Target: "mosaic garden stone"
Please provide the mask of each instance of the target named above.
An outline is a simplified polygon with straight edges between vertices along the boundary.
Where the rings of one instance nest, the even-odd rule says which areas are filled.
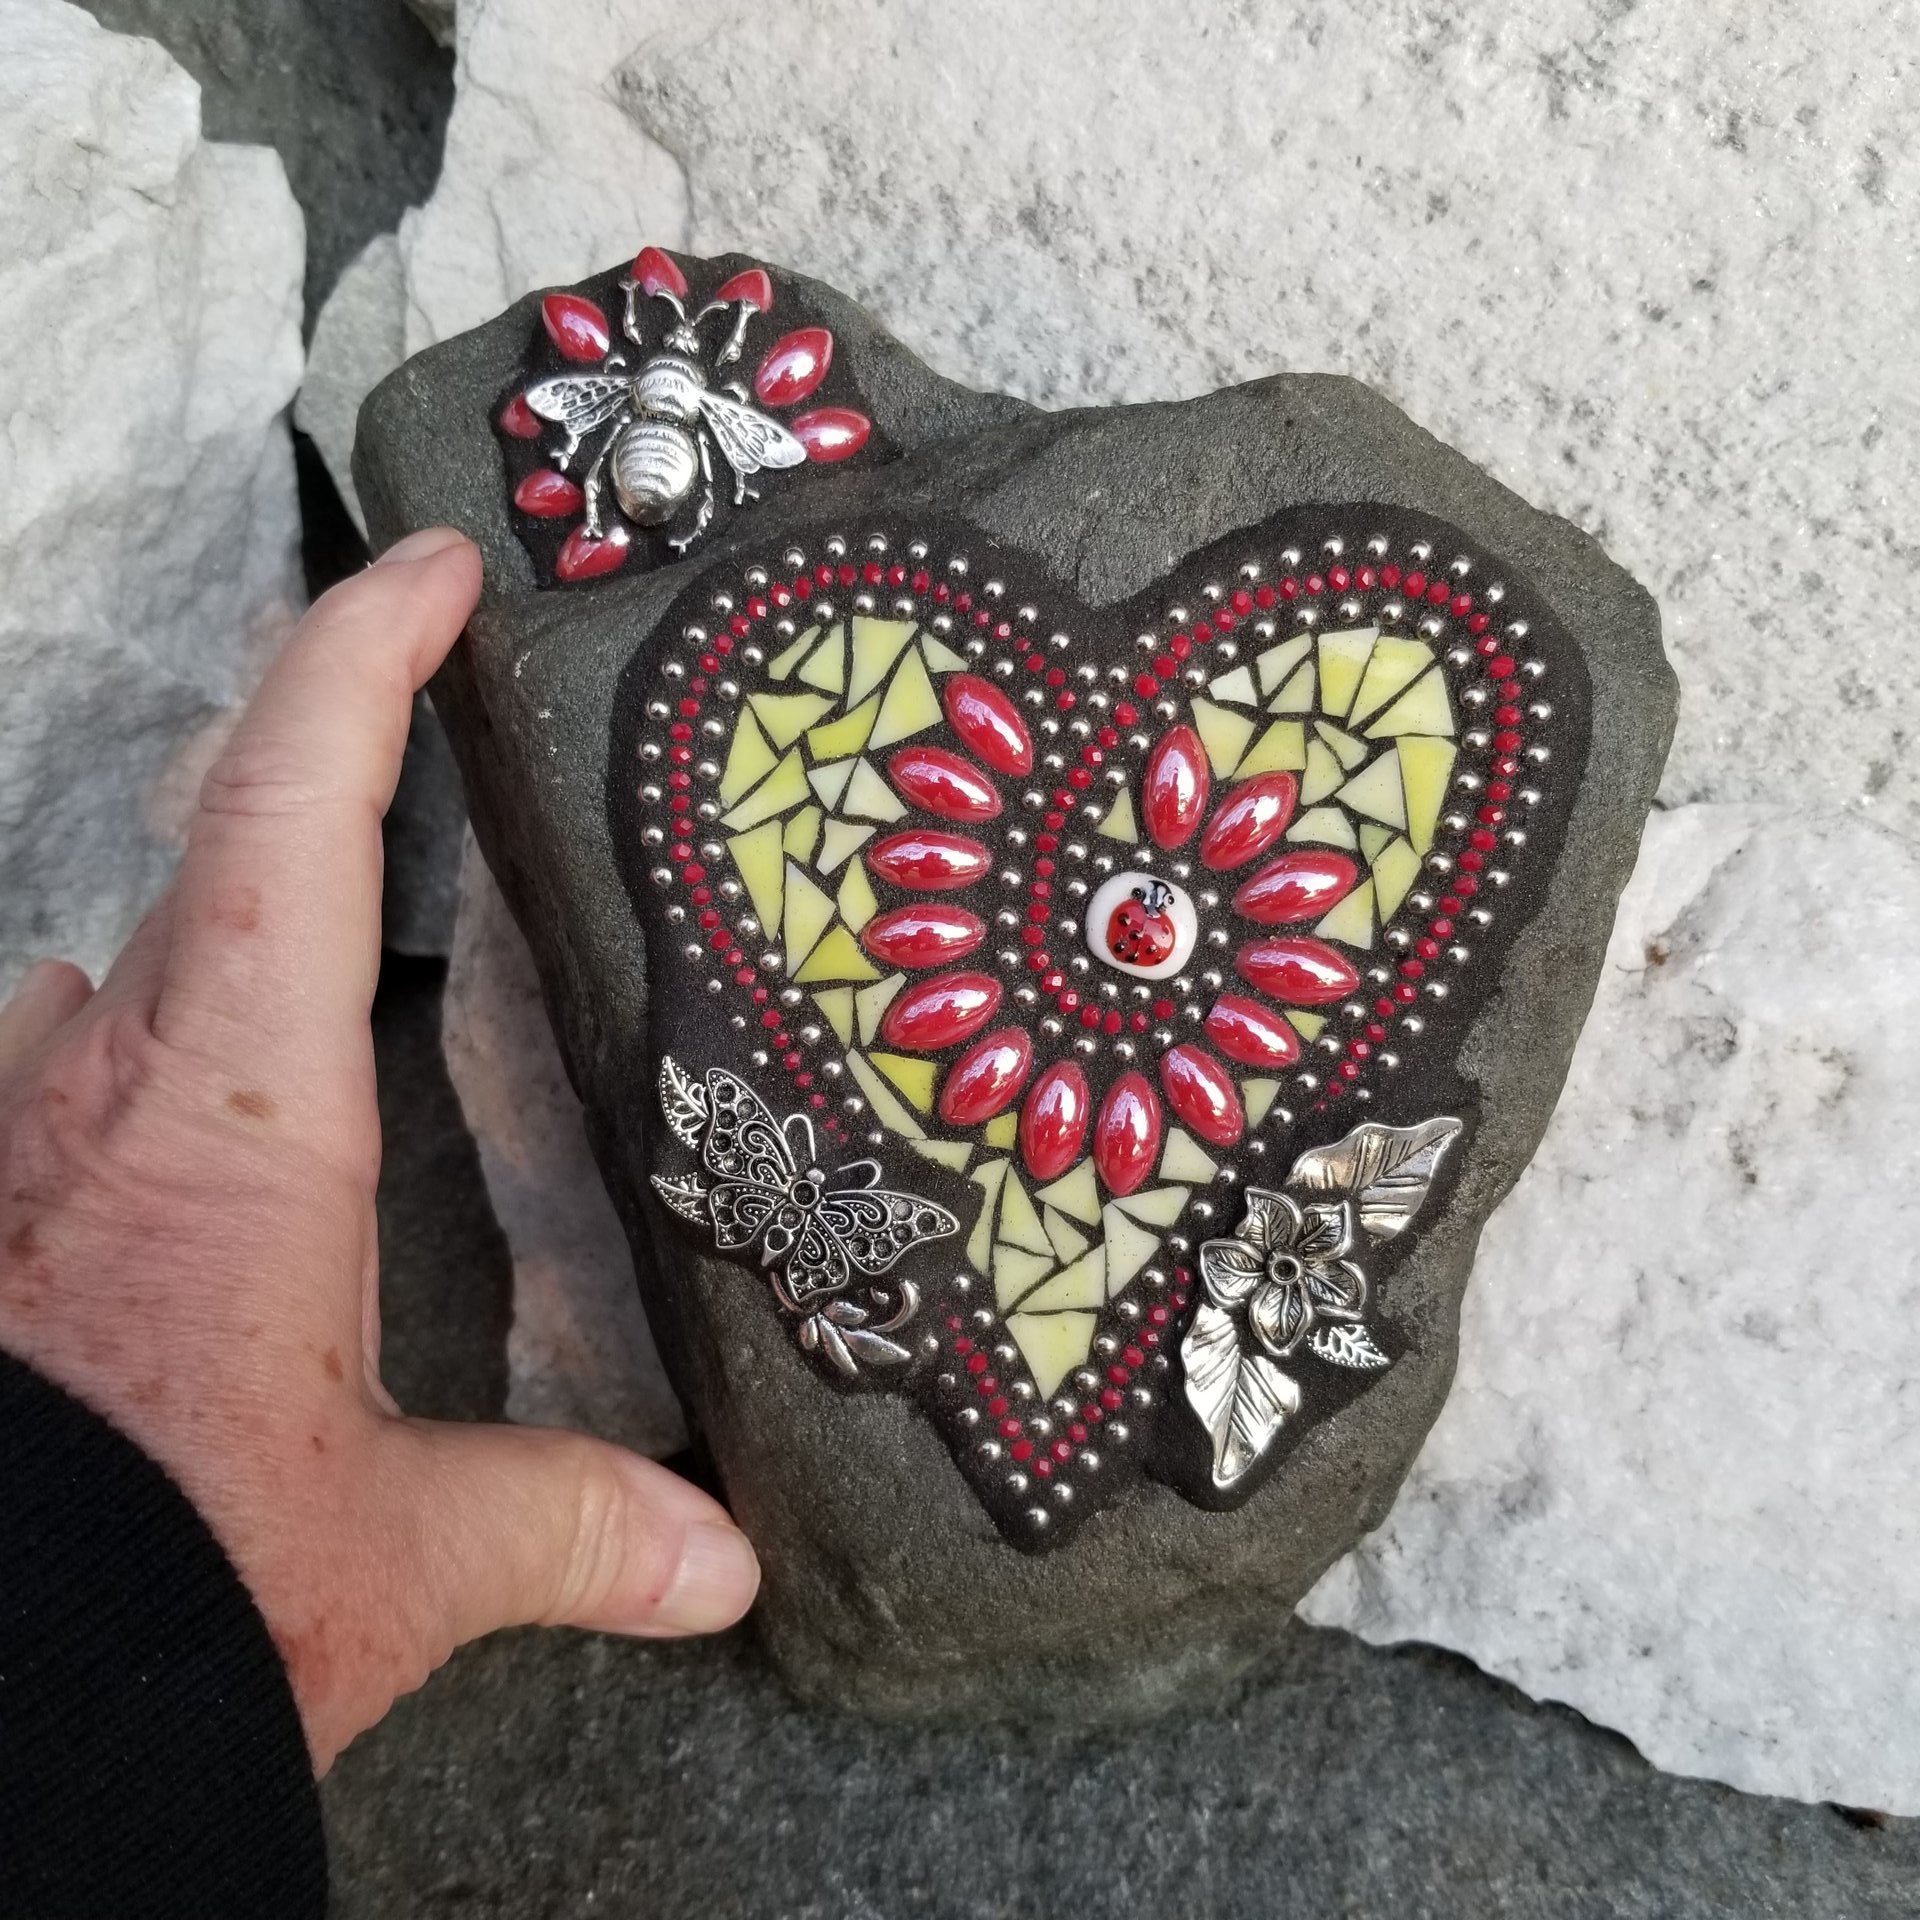
[[[355,470],[375,542],[450,520],[486,551],[488,596],[438,688],[485,853],[531,943],[668,1368],[768,1569],[762,1627],[800,1685],[877,1708],[1121,1714],[1161,1706],[1258,1658],[1280,1614],[1381,1514],[1444,1398],[1477,1230],[1533,1150],[1559,1088],[1673,723],[1652,602],[1574,529],[1531,510],[1351,381],[1284,376],[1183,404],[1047,416],[940,381],[831,290],[753,260],[686,260],[647,247],[626,270],[533,300],[402,367],[364,410]]]

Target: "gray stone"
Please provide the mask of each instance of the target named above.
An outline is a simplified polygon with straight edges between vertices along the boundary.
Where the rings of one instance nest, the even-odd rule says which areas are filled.
[[[827,318],[895,463],[808,482],[759,504],[688,565],[617,579],[584,594],[533,592],[531,562],[510,525],[489,412],[514,382],[537,321],[534,302],[408,363],[363,410],[355,474],[376,542],[443,520],[470,532],[488,559],[488,590],[463,647],[436,688],[466,775],[481,844],[532,947],[596,1153],[630,1235],[667,1367],[768,1569],[761,1625],[785,1671],[804,1689],[883,1711],[1124,1714],[1163,1709],[1260,1661],[1279,1617],[1384,1508],[1447,1391],[1458,1305],[1480,1223],[1526,1162],[1558,1092],[1665,747],[1673,698],[1651,603],[1578,532],[1528,508],[1359,385],[1338,379],[1283,376],[1180,406],[1045,417],[938,380],[831,290],[787,276],[792,306]],[[688,1253],[641,1198],[657,1132],[647,1038],[648,962],[610,838],[607,743],[618,680],[690,576],[744,540],[757,554],[817,515],[952,518],[1053,563],[1090,607],[1116,602],[1147,586],[1175,560],[1302,499],[1367,501],[1437,515],[1517,571],[1573,629],[1593,682],[1590,767],[1575,792],[1565,854],[1466,1041],[1462,1062],[1485,1102],[1476,1147],[1393,1284],[1421,1344],[1372,1391],[1316,1430],[1269,1486],[1236,1515],[1210,1516],[1144,1484],[1053,1557],[1016,1555],[993,1531],[931,1430],[894,1398],[834,1396],[736,1268]]]
[[[317,316],[308,350],[306,370],[295,405],[294,422],[313,442],[363,540],[367,529],[352,486],[351,459],[356,419],[364,397],[405,359],[404,276],[398,245],[392,233],[374,237],[344,271]]]

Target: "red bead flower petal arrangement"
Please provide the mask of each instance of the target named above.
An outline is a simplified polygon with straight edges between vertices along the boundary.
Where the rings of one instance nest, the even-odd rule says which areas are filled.
[[[796,1336],[839,1385],[916,1394],[1011,1541],[1052,1547],[1143,1470],[1206,1506],[1238,1505],[1310,1429],[1380,1377],[1414,1332],[1393,1307],[1394,1238],[1442,1189],[1477,1110],[1454,1054],[1546,880],[1585,747],[1585,682],[1577,654],[1520,581],[1444,527],[1395,509],[1305,509],[1207,552],[1125,607],[1089,611],[1027,561],[956,528],[827,528],[690,587],[622,688],[609,803],[620,859],[659,962],[652,1022],[669,1120],[721,1186],[672,1171],[655,1181],[668,1205],[729,1244],[742,1139],[786,1131],[761,1160],[759,1213],[796,1236],[773,1285],[783,1312],[809,1311]],[[723,1060],[703,1090],[685,1071]]]

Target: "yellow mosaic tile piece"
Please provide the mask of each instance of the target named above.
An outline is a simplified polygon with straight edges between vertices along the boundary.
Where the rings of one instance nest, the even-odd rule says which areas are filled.
[[[824,806],[830,809],[838,806],[856,762],[849,758],[815,766],[808,775],[809,784]]]
[[[770,774],[744,799],[722,818],[721,825],[729,830],[742,830],[754,826],[807,800],[810,792],[800,752],[796,749],[788,754]]]
[[[844,927],[835,926],[822,938],[793,977],[796,984],[809,985],[818,982],[854,982],[875,980],[880,976],[860,947],[854,935]]]
[[[1003,1193],[999,1232],[1001,1239],[1033,1252],[1051,1254],[1051,1243],[1018,1175],[1010,1172]]]
[[[1314,709],[1317,698],[1317,677],[1314,663],[1310,660],[1298,668],[1268,705],[1267,711],[1273,715],[1308,714]]]
[[[1002,1150],[1014,1147],[1017,1137],[1017,1114],[1009,1110],[997,1116],[988,1123],[983,1133],[983,1139],[989,1147]]]
[[[1301,814],[1287,831],[1286,838],[1291,842],[1325,845],[1357,850],[1353,824],[1339,808],[1330,806],[1316,806]]]
[[[1371,863],[1383,849],[1397,837],[1392,830],[1376,822],[1362,822],[1358,830],[1359,849],[1364,859]]]
[[[1158,1172],[1161,1180],[1197,1183],[1212,1181],[1218,1165],[1186,1133],[1178,1129],[1169,1129]]]
[[[1196,695],[1190,703],[1194,728],[1207,752],[1214,777],[1222,780],[1230,778],[1245,752],[1257,723],[1251,718],[1219,706]]]
[[[781,694],[757,693],[750,696],[749,705],[774,747],[785,749],[835,705],[829,697],[815,693],[795,693]]]
[[[920,644],[922,653],[929,671],[936,674],[966,669],[968,663],[964,657],[929,633],[922,636]]]
[[[1318,1013],[1302,1009],[1287,1009],[1286,1016],[1304,1040],[1310,1042],[1318,1037],[1326,1024],[1326,1017]]]
[[[1048,1314],[1016,1314],[1007,1321],[1007,1329],[1023,1356],[1041,1399],[1051,1396],[1064,1378],[1083,1362],[1090,1350],[1098,1315],[1092,1312],[1063,1312]]]
[[[808,805],[787,822],[782,839],[783,850],[790,856],[803,862],[810,860],[819,836],[822,816],[820,807]]]
[[[905,972],[896,972],[875,984],[859,989],[854,996],[861,1041],[863,1045],[870,1044],[888,1007],[906,983]]]
[[[1371,866],[1377,909],[1382,923],[1388,922],[1399,909],[1420,871],[1420,858],[1405,838],[1395,837],[1372,858]]]
[[[808,750],[817,763],[856,753],[866,745],[879,710],[880,696],[876,695],[833,721],[813,729],[807,737]]]
[[[1413,734],[1451,736],[1456,729],[1444,674],[1437,668],[1415,683],[1365,730],[1371,738],[1383,738]]]
[[[933,1060],[904,1056],[876,1050],[867,1055],[873,1066],[881,1072],[921,1114],[931,1112],[937,1068]]]
[[[1395,827],[1406,827],[1407,821],[1397,751],[1389,750],[1339,789],[1337,798],[1351,810]]]
[[[1002,1243],[995,1246],[991,1257],[997,1307],[1004,1312],[1018,1303],[1052,1273],[1056,1264],[1050,1252],[1043,1255]]]
[[[1267,1078],[1251,1078],[1241,1082],[1241,1090],[1249,1128],[1257,1128],[1264,1120],[1277,1098],[1281,1085],[1278,1080]]]
[[[1238,778],[1245,779],[1261,773],[1275,771],[1300,771],[1307,764],[1307,748],[1303,724],[1297,720],[1277,720],[1272,722],[1237,770]]]
[[[770,939],[778,934],[782,917],[784,856],[782,848],[783,827],[776,818],[748,832],[729,838],[729,853],[745,887],[765,935]]]
[[[1386,634],[1377,640],[1349,712],[1350,721],[1356,725],[1377,712],[1435,662],[1432,649],[1420,640]]]
[[[865,826],[830,818],[825,824],[820,852],[816,865],[820,872],[830,874],[878,830],[872,825]]]
[[[1337,758],[1324,742],[1316,738],[1306,745],[1304,757],[1305,771],[1301,787],[1301,800],[1309,806],[1330,797],[1347,777]]]
[[[913,1150],[930,1161],[956,1173],[964,1173],[971,1158],[972,1149],[967,1143],[930,1140],[911,1142]]]
[[[1208,693],[1215,700],[1250,706],[1256,705],[1259,699],[1250,667],[1243,665],[1215,677],[1208,684]]]
[[[848,867],[836,897],[836,902],[841,919],[851,931],[859,934],[878,911],[878,904],[863,866],[856,863]]]
[[[1090,1158],[1082,1161],[1066,1174],[1037,1191],[1037,1198],[1085,1225],[1096,1225],[1100,1219],[1100,1205],[1093,1163]]]
[[[1377,636],[1377,628],[1369,627],[1321,635],[1318,645],[1320,692],[1320,705],[1325,712],[1337,718],[1347,715],[1359,687]]]
[[[860,702],[884,680],[915,631],[913,623],[856,615],[852,621],[851,675],[846,697],[849,704]]]
[[[846,637],[844,627],[836,625],[807,659],[797,675],[799,682],[838,696],[844,693],[846,680]]]
[[[1161,1252],[1160,1236],[1134,1221],[1114,1206],[1108,1206],[1103,1221],[1108,1297],[1116,1295]]]
[[[1455,744],[1450,740],[1419,735],[1401,737],[1397,749],[1404,787],[1405,823],[1414,850],[1422,855],[1430,850],[1456,755]]]
[[[1175,1224],[1185,1207],[1191,1190],[1185,1186],[1170,1186],[1149,1189],[1115,1201],[1113,1205],[1133,1219],[1150,1226],[1169,1228]]]
[[[920,1140],[926,1137],[925,1131],[907,1108],[903,1106],[865,1056],[855,1050],[846,1054],[847,1067],[867,1099],[872,1112],[880,1124],[908,1140]]]
[[[1097,1309],[1108,1299],[1105,1247],[1097,1243],[1020,1302],[1023,1312],[1039,1313]]]
[[[1098,835],[1118,840],[1130,845],[1138,844],[1141,838],[1130,790],[1122,789],[1106,817],[1095,830]]]
[[[1043,1207],[1042,1222],[1057,1258],[1064,1264],[1073,1261],[1089,1247],[1090,1241],[1054,1207]]]
[[[892,677],[868,745],[875,750],[901,742],[941,722],[942,707],[920,655],[916,652],[908,654]]]
[[[716,796],[725,807],[733,805],[778,764],[778,757],[750,712],[743,712],[739,717]]]
[[[1310,653],[1312,645],[1312,635],[1300,634],[1263,651],[1253,663],[1262,697],[1275,694],[1288,685],[1297,677],[1297,669]]]
[[[1373,890],[1371,881],[1362,881],[1315,925],[1314,931],[1320,938],[1337,941],[1360,950],[1370,949],[1373,943]]]
[[[853,1032],[854,1006],[852,988],[844,986],[817,991],[813,996],[814,1002],[843,1046],[851,1044]]]
[[[796,864],[788,860],[785,875],[785,955],[787,970],[797,978],[797,969],[814,947],[833,918],[834,908],[832,898],[812,881]]]
[[[1351,773],[1363,764],[1372,750],[1362,741],[1330,722],[1320,721],[1315,724],[1315,734],[1330,750],[1344,771]]]
[[[784,682],[801,660],[820,638],[820,628],[810,627],[773,659],[766,669],[767,679],[776,682]]]
[[[846,812],[890,822],[905,818],[907,809],[869,760],[863,758],[858,762],[850,779],[843,803]]]
[[[984,1162],[969,1175],[970,1181],[982,1189],[983,1198],[977,1220],[970,1234],[966,1251],[969,1264],[982,1275],[987,1274],[991,1247],[993,1222],[1002,1185],[1010,1164],[1002,1158]]]

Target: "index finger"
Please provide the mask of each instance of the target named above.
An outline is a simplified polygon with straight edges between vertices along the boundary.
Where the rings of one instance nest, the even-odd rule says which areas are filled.
[[[323,1096],[368,1073],[369,1014],[378,971],[382,866],[381,821],[398,779],[414,696],[448,652],[477,599],[481,569],[477,550],[450,529],[416,534],[314,604],[270,669],[218,762],[206,777],[175,887],[171,940],[152,1019],[161,1040],[225,1060],[285,1090]]]

